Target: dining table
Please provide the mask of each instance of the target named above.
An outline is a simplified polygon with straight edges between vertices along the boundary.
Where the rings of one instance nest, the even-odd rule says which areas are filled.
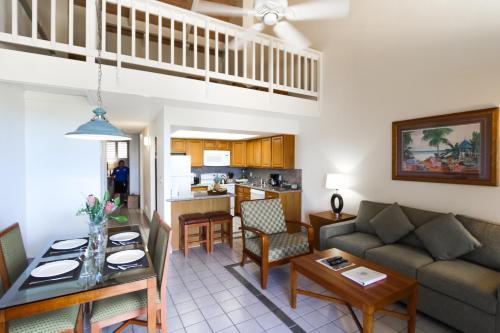
[[[108,235],[129,231],[141,233],[141,241],[130,244],[119,243],[106,247],[106,257],[116,252],[132,249],[144,250],[147,267],[123,270],[114,270],[106,269],[106,260],[100,260],[97,264],[90,258],[85,258],[83,249],[80,253],[65,253],[46,256],[54,240],[31,262],[27,268],[10,287],[0,300],[0,333],[8,332],[8,322],[19,318],[30,317],[43,313],[75,305],[82,305],[98,300],[147,289],[147,331],[151,333],[156,332],[156,308],[157,276],[150,255],[145,249],[145,242],[138,225],[108,228]],[[32,278],[31,273],[35,268],[46,262],[66,259],[73,259],[82,261],[82,267],[76,278],[69,280],[62,279],[53,283],[36,285],[26,287],[28,279]]]

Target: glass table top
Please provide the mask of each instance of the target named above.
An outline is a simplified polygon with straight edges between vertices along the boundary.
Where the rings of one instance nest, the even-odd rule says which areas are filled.
[[[141,249],[145,251],[147,259],[149,266],[145,268],[139,268],[99,275],[94,273],[85,274],[87,268],[87,272],[95,272],[95,266],[99,266],[98,271],[103,273],[105,263],[103,259],[96,265],[91,265],[87,259],[83,264],[82,271],[78,279],[69,281],[63,281],[46,285],[35,286],[24,289],[19,289],[30,276],[32,270],[39,265],[39,263],[57,260],[76,258],[83,254],[83,252],[67,254],[42,258],[43,254],[53,244],[53,240],[40,252],[39,256],[32,261],[27,268],[12,285],[0,300],[0,309],[4,309],[16,306],[79,293],[137,281],[155,277],[156,275],[149,253],[145,250],[144,245],[147,241],[143,238],[143,244],[135,244],[120,246],[106,247],[106,255],[116,252],[131,249]],[[138,225],[108,228],[108,235],[123,231],[136,231],[140,233]]]

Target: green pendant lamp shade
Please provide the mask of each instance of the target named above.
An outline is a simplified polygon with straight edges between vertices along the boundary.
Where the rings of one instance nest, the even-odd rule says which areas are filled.
[[[111,124],[105,117],[106,112],[102,107],[98,107],[93,110],[93,113],[96,115],[91,120],[77,128],[76,131],[66,133],[66,137],[85,140],[112,141],[118,141],[131,140],[131,138],[119,129]]]

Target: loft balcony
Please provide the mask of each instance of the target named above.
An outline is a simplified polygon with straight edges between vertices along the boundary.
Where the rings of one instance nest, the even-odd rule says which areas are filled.
[[[321,87],[320,69],[322,56],[320,52],[309,49],[297,51],[292,49],[281,40],[265,34],[245,35],[242,27],[157,1],[149,0],[103,0],[102,13],[102,59],[105,64],[115,68],[118,78],[122,69],[129,69],[198,81],[208,85],[214,84],[237,87],[283,97],[288,96],[311,102],[319,102]],[[87,0],[7,0],[0,28],[0,48],[94,64],[97,56],[96,2]]]

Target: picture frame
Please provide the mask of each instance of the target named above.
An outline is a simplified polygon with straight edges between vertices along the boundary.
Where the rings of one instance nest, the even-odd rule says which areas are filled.
[[[392,122],[392,180],[398,180],[490,186],[498,186],[498,108],[485,109]]]

